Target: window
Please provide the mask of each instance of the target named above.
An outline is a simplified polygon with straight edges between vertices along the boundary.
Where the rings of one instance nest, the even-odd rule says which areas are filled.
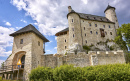
[[[98,32],[95,33],[98,34]]]
[[[105,32],[105,35],[107,35],[107,32]]]
[[[85,36],[86,38],[86,33]]]
[[[105,28],[105,25],[102,26]]]
[[[97,24],[95,24],[95,27],[97,27]]]
[[[23,39],[20,39],[20,44],[23,44]]]
[[[66,38],[65,41],[66,43]]]
[[[73,36],[74,38],[74,33]]]
[[[68,46],[65,46],[65,50],[67,47]]]
[[[87,39],[85,42],[87,43]]]
[[[92,31],[89,32],[92,34]]]
[[[84,23],[84,20],[83,21]]]
[[[72,21],[73,23],[73,18]]]
[[[103,19],[101,18],[100,18],[101,20]]]
[[[38,46],[40,46],[40,42],[38,40]]]
[[[110,26],[109,24],[109,28],[112,28]]]
[[[85,31],[85,26],[84,29]]]
[[[112,35],[112,32],[110,32],[110,35]]]
[[[101,37],[105,37],[104,30],[105,29],[100,29]]]
[[[94,19],[95,20],[96,20],[95,16]]]
[[[91,23],[89,23],[89,26],[91,26]]]
[[[74,28],[72,28],[72,31],[74,31]]]

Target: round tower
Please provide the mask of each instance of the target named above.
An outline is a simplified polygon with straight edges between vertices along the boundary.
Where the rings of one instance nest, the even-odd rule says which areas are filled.
[[[80,26],[80,18],[79,15],[71,8],[71,6],[68,7],[68,11],[70,12],[68,14],[67,17],[68,17],[68,24],[69,24],[69,49],[74,48],[74,49],[79,49],[82,48],[82,36],[81,36],[81,26]],[[79,48],[79,46],[81,47]],[[77,46],[78,46],[78,47]],[[75,48],[76,47],[76,48]]]
[[[115,10],[116,8],[109,5],[108,5],[104,12],[106,17],[107,18],[111,21],[115,23],[115,29],[118,29],[119,27],[118,21]]]

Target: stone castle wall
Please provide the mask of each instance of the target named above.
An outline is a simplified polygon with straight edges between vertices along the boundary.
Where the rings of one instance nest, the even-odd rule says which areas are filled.
[[[42,61],[42,65],[48,67],[53,67],[53,68],[57,66],[59,66],[65,64],[73,64],[75,66],[83,67],[87,66],[98,65],[113,64],[120,63],[125,63],[125,60],[123,51],[120,50],[116,51],[89,51],[87,55],[85,52],[80,52],[76,54],[74,53],[67,53],[67,55],[65,55],[57,56],[52,54],[50,55],[43,55],[42,58],[43,58]]]
[[[68,46],[69,42],[69,32],[66,33],[68,34],[61,35],[57,37],[57,52],[58,54],[62,54],[66,52],[64,51],[69,48],[69,44]],[[66,49],[65,47],[66,45]]]

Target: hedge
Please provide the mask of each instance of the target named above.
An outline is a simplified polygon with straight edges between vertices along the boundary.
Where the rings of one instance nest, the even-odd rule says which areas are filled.
[[[29,76],[30,80],[33,81],[130,81],[130,64],[110,64],[108,65],[100,65],[96,66],[80,67],[75,67],[72,65],[63,65],[59,67],[53,68],[55,69],[50,68],[40,67],[37,68],[32,70]]]

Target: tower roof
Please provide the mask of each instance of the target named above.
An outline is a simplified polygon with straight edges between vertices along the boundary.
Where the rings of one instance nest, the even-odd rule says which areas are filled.
[[[30,24],[21,29],[9,35],[12,36],[13,36],[13,37],[17,35],[29,32],[32,32],[39,36],[43,41],[44,39],[44,42],[49,42],[49,40],[42,35],[33,25]]]
[[[58,36],[58,34],[63,33],[69,31],[69,28],[66,28],[56,33],[55,36]]]
[[[115,10],[115,7],[113,7],[109,5],[108,5],[104,12],[105,14],[106,10],[107,10],[111,8],[114,8]]]

